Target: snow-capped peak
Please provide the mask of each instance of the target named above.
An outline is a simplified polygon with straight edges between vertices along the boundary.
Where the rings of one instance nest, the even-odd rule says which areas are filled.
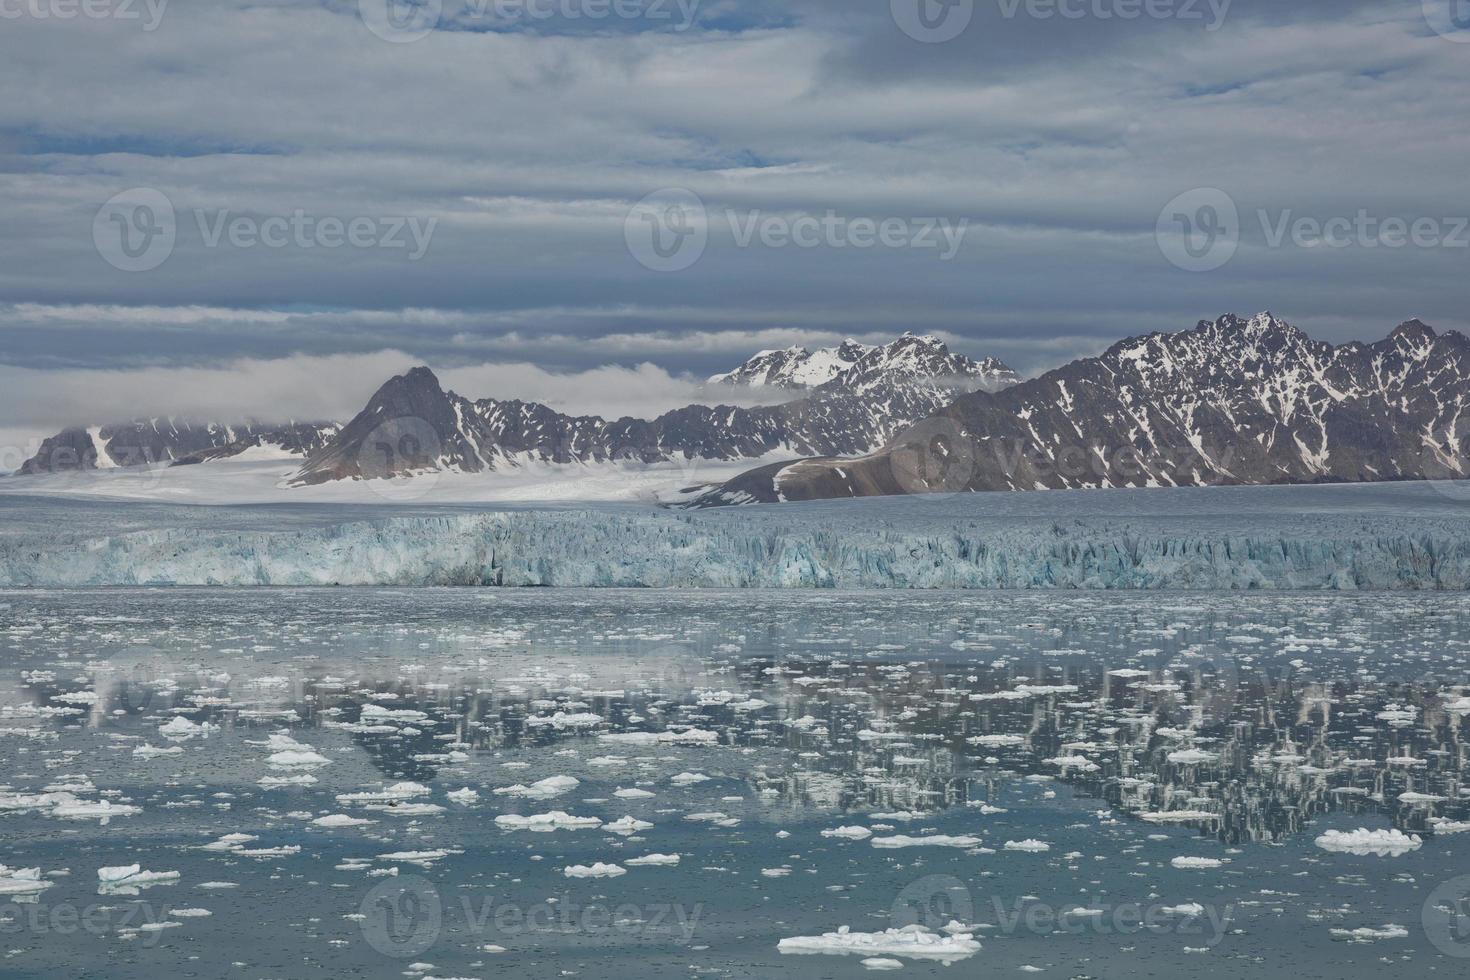
[[[734,371],[709,378],[711,384],[807,389],[865,391],[879,385],[924,383],[996,390],[1021,380],[1002,362],[990,357],[978,362],[962,355],[952,354],[942,340],[932,336],[907,333],[887,345],[869,346],[850,339],[835,347],[812,350],[801,346],[758,353]]]
[[[815,388],[827,383],[865,356],[872,348],[849,339],[838,346],[813,350],[799,346],[759,352],[734,371],[711,377],[708,383],[756,387],[772,387],[798,389]]]

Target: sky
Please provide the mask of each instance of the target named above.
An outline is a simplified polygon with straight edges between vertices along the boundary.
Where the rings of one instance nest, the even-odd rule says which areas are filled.
[[[0,440],[81,423],[160,413],[310,417],[351,415],[391,372],[428,362],[467,396],[536,398],[569,410],[646,415],[698,396],[700,379],[765,348],[932,332],[968,356],[997,356],[1030,375],[1138,334],[1269,309],[1324,341],[1374,340],[1413,315],[1445,330],[1467,325],[1470,28],[1452,0],[290,0],[84,0],[0,0]]]

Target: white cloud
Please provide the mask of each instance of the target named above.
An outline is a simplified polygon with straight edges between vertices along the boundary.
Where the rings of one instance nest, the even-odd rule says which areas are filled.
[[[363,355],[298,356],[276,359],[244,359],[209,367],[154,367],[120,370],[44,370],[0,365],[0,416],[7,420],[0,434],[5,446],[26,446],[69,425],[105,424],[139,417],[174,416],[232,422],[251,418],[266,422],[293,420],[347,420],[360,411],[380,384],[420,362],[402,351],[387,350]],[[647,418],[697,402],[752,405],[793,396],[778,393],[709,388],[691,376],[676,375],[647,362],[633,367],[609,365],[576,372],[552,372],[528,363],[484,363],[435,370],[443,386],[472,399],[537,401],[569,414]]]

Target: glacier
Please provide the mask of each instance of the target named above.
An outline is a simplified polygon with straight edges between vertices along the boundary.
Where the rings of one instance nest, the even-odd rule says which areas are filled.
[[[1109,490],[866,499],[686,512],[641,505],[399,506],[180,506],[8,496],[0,501],[0,587],[187,586],[482,586],[525,587],[927,589],[1458,590],[1470,587],[1470,487],[1406,483],[1344,486]]]

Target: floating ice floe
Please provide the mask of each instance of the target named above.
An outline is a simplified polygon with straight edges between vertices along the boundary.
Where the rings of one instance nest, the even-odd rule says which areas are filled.
[[[504,829],[513,830],[526,830],[534,832],[550,832],[558,830],[572,830],[596,828],[602,825],[600,818],[575,816],[563,811],[553,811],[544,814],[524,815],[503,814],[495,818],[496,825]]]
[[[861,961],[861,965],[866,969],[876,971],[886,971],[902,969],[904,965],[901,960],[884,957],[870,957]]]
[[[321,755],[311,746],[297,741],[289,736],[277,733],[270,736],[267,745],[272,754],[266,760],[269,767],[279,770],[297,770],[318,768],[331,764],[331,760]]]
[[[725,828],[732,828],[739,825],[740,819],[718,811],[687,814],[682,818],[686,821],[708,823],[714,826]]]
[[[52,886],[55,883],[42,879],[40,868],[14,869],[0,864],[0,895],[9,896],[34,895]]]
[[[450,801],[463,806],[469,806],[475,804],[479,799],[479,793],[475,790],[465,786],[464,788],[447,793],[446,796]]]
[[[1202,904],[1192,902],[1160,908],[1161,914],[1181,916],[1191,918],[1197,918],[1206,912],[1206,908]]]
[[[809,954],[886,956],[954,962],[972,956],[982,948],[969,932],[943,936],[918,924],[872,933],[853,932],[846,926],[819,936],[800,936],[779,940],[778,949],[782,954]]]
[[[612,822],[603,825],[602,829],[612,833],[627,836],[653,828],[654,824],[636,819],[629,815]]]
[[[176,716],[160,727],[159,734],[166,739],[175,741],[206,737],[210,734],[219,730],[217,725],[207,722],[197,723],[181,716]]]
[[[598,736],[601,741],[614,744],[635,745],[648,745],[667,744],[689,746],[712,746],[718,744],[718,735],[714,732],[693,728],[677,731],[610,733],[603,733]]]
[[[681,857],[677,854],[651,854],[643,856],[627,859],[624,863],[629,866],[675,866],[679,864]]]
[[[437,804],[424,802],[405,802],[391,801],[384,803],[366,804],[364,808],[373,811],[399,817],[435,816],[446,812],[445,807]]]
[[[1176,810],[1174,811],[1148,812],[1137,814],[1143,821],[1156,824],[1179,823],[1186,823],[1217,820],[1221,815],[1213,812],[1200,810]]]
[[[575,865],[564,868],[564,876],[571,878],[594,878],[617,877],[627,874],[626,869],[617,865],[598,862],[590,866]]]
[[[273,858],[294,856],[300,853],[302,849],[300,845],[282,845],[282,846],[251,849],[247,848],[237,848],[230,852],[238,856],[264,860]]]
[[[685,771],[678,774],[670,778],[671,784],[678,786],[689,786],[704,782],[709,781],[711,777],[700,773],[694,773]]]
[[[1175,869],[1205,870],[1219,868],[1229,861],[1224,859],[1190,856],[1175,856],[1170,863]]]
[[[223,836],[211,843],[199,846],[200,850],[215,852],[232,852],[259,838],[254,835],[239,833],[232,833]]]
[[[1365,943],[1374,942],[1379,940],[1408,938],[1409,932],[1405,927],[1394,924],[1388,924],[1380,928],[1364,927],[1353,929],[1334,928],[1330,930],[1331,936],[1336,939],[1357,943]]]
[[[1410,804],[1427,804],[1440,802],[1444,802],[1446,798],[1443,796],[1409,791],[1399,795],[1398,800],[1403,803]]]
[[[873,847],[883,849],[893,849],[930,846],[962,848],[977,847],[981,842],[980,838],[968,836],[932,835],[919,837],[897,835],[884,837],[873,837],[870,842]]]
[[[1036,839],[1026,839],[1019,841],[1007,840],[1004,845],[1004,850],[1009,851],[1037,853],[1042,853],[1050,850],[1050,844]]]
[[[183,755],[184,749],[180,746],[160,747],[149,745],[143,745],[134,747],[133,756],[146,759],[150,759],[164,756]]]
[[[448,857],[452,852],[447,850],[437,849],[422,851],[404,851],[381,854],[377,856],[378,860],[389,862],[399,862],[417,865],[421,867],[429,867],[436,862]]]
[[[99,882],[99,893],[137,894],[140,889],[161,884],[171,884],[179,881],[180,873],[176,871],[157,872],[143,869],[138,863],[126,866],[102,867],[97,870]]]
[[[338,794],[335,799],[342,804],[362,804],[387,803],[408,800],[432,794],[430,788],[417,782],[403,781],[380,790]]]
[[[98,819],[102,825],[107,825],[113,817],[133,816],[143,811],[139,807],[127,804],[116,804],[106,800],[97,801],[74,800],[57,803],[52,809],[51,815],[60,819],[83,820]]]
[[[577,713],[557,712],[549,717],[535,716],[526,719],[526,724],[535,727],[552,727],[559,731],[572,730],[583,730],[598,727],[606,721],[599,715],[592,713]]]
[[[493,794],[533,799],[550,799],[564,794],[580,785],[580,781],[571,776],[559,775],[541,780],[528,786],[519,784],[494,789]]]
[[[375,824],[374,820],[353,817],[347,814],[332,814],[316,818],[310,822],[316,826],[329,829],[358,827]]]
[[[871,837],[873,832],[868,828],[854,825],[822,830],[820,836],[831,838],[837,838],[851,840],[863,840]]]
[[[1353,831],[1328,831],[1316,838],[1315,842],[1318,847],[1332,852],[1358,855],[1397,856],[1419,849],[1422,845],[1422,840],[1419,836],[1407,835],[1397,829],[1375,830],[1361,828]]]

